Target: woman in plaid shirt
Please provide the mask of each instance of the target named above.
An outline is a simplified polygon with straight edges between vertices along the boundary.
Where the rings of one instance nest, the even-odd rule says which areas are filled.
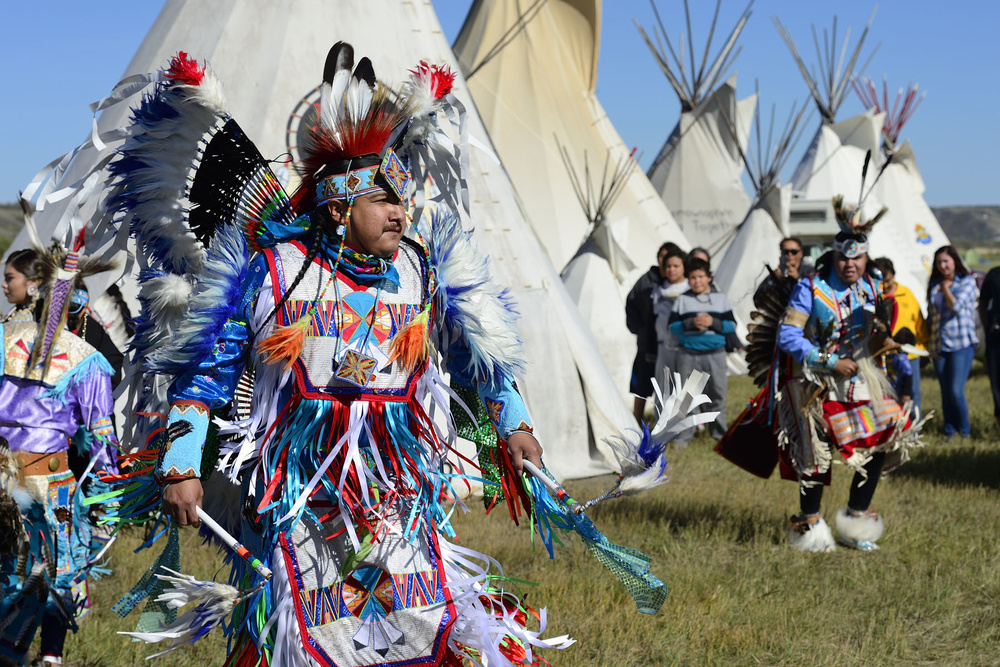
[[[946,437],[950,439],[958,431],[962,437],[969,437],[970,431],[967,403],[963,392],[971,369],[975,348],[978,344],[975,329],[975,312],[978,293],[976,283],[953,246],[947,245],[936,250],[928,292],[928,307],[931,332],[930,348],[935,369],[941,388]]]

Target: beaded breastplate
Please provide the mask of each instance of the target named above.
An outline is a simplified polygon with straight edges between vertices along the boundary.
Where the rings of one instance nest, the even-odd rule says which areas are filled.
[[[423,253],[410,241],[404,238],[392,263],[399,274],[399,286],[387,279],[357,281],[340,271],[332,278],[330,263],[317,257],[307,269],[294,294],[276,314],[277,324],[288,325],[313,308],[302,352],[294,366],[297,388],[307,398],[333,399],[339,396],[377,400],[401,401],[409,399],[421,369],[408,373],[399,362],[389,362],[391,339],[419,314],[427,299],[427,269]],[[306,257],[306,248],[297,241],[278,245],[267,253],[276,303],[299,271]]]
[[[829,282],[816,275],[810,279],[813,297],[813,307],[806,330],[807,336],[822,348],[824,352],[843,354],[851,352],[865,340],[873,328],[877,302],[880,296],[880,288],[870,276],[864,276],[852,286],[844,286],[834,275]]]

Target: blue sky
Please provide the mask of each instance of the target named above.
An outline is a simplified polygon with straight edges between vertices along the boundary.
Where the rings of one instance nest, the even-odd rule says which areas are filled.
[[[901,136],[912,141],[927,189],[924,195],[931,205],[1000,204],[1000,134],[995,127],[1000,104],[1000,58],[995,47],[1000,4],[986,0],[957,0],[944,4],[927,0],[894,0],[880,4],[866,50],[882,43],[867,73],[879,82],[884,72],[892,90],[914,79],[928,94]],[[6,100],[0,106],[0,145],[6,158],[0,165],[0,201],[12,201],[40,167],[86,138],[91,124],[88,104],[102,97],[118,80],[158,14],[161,4],[155,0],[103,0],[96,2],[37,0],[5,3],[0,35],[8,51],[0,70],[0,86]],[[626,143],[643,152],[642,166],[648,166],[680,115],[677,99],[637,32],[632,19],[650,27],[655,19],[647,0],[622,0],[605,2],[598,96]],[[794,103],[806,100],[808,92],[793,61],[770,19],[777,15],[790,30],[807,61],[815,61],[810,25],[829,29],[835,10],[841,35],[848,24],[857,36],[875,6],[868,1],[758,0],[740,42],[744,48],[736,63],[740,96],[753,93],[755,79],[759,81],[762,107],[769,116],[772,103],[777,106],[777,118],[784,119]],[[448,39],[455,38],[472,0],[433,0]],[[686,31],[682,1],[658,0],[658,7],[673,40]],[[695,45],[703,47],[714,4],[708,0],[691,0]],[[718,32],[726,34],[745,5],[743,0],[723,0]],[[784,175],[789,175],[820,121],[814,113]],[[838,116],[843,119],[863,110],[853,92]],[[726,36],[717,34],[715,45]]]

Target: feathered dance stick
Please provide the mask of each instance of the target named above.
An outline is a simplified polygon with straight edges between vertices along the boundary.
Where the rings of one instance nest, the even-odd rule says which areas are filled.
[[[665,450],[667,444],[685,430],[714,421],[719,412],[688,413],[711,400],[703,392],[709,378],[708,374],[694,370],[682,386],[680,374],[674,372],[672,383],[667,375],[663,380],[671,392],[665,399],[662,391],[654,378],[653,385],[657,400],[658,414],[656,423],[651,431],[644,425],[641,432],[636,429],[630,429],[620,435],[604,440],[611,448],[619,464],[620,472],[614,486],[605,493],[581,505],[577,504],[573,509],[578,513],[603,500],[634,494],[650,489],[667,481]]]
[[[147,657],[149,659],[161,656],[188,643],[193,643],[212,630],[231,615],[236,605],[255,594],[264,587],[264,583],[243,592],[229,585],[216,582],[197,580],[189,575],[185,575],[164,567],[169,574],[156,574],[157,578],[173,585],[156,598],[156,602],[162,602],[172,609],[178,609],[192,602],[197,602],[196,606],[186,612],[169,625],[155,632],[118,632],[147,643],[157,643],[168,639],[171,643],[165,650]]]
[[[171,644],[163,651],[146,658],[149,659],[163,655],[187,643],[193,643],[209,632],[231,615],[236,605],[258,593],[272,577],[272,572],[267,567],[201,508],[197,507],[198,516],[231,550],[254,568],[263,579],[256,587],[241,591],[230,585],[217,582],[199,580],[166,567],[161,568],[171,574],[156,574],[157,579],[172,584],[155,601],[165,603],[170,609],[178,609],[192,602],[198,603],[169,625],[154,632],[119,632],[147,643],[156,643],[169,640]]]
[[[639,551],[612,543],[604,536],[559,483],[545,470],[541,470],[529,461],[523,460],[524,471],[529,473],[554,495],[555,500],[539,488],[533,494],[537,512],[559,519],[558,527],[576,532],[595,558],[615,575],[626,587],[641,613],[656,614],[666,599],[667,591],[666,584],[648,570],[652,559]]]

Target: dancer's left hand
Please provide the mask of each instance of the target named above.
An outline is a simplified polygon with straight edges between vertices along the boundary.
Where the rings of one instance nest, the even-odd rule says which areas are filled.
[[[513,465],[519,475],[523,474],[523,466],[522,462],[525,457],[537,466],[540,470],[542,466],[541,460],[542,448],[534,436],[527,432],[519,431],[510,435],[507,441],[508,449],[512,458]]]

